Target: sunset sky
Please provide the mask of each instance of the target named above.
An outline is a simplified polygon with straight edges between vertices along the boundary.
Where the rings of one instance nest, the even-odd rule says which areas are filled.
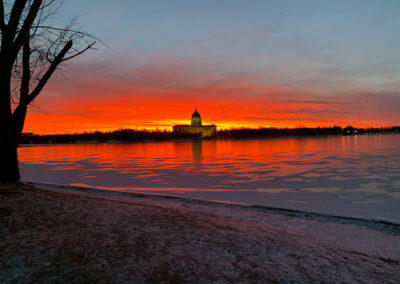
[[[30,111],[24,131],[38,133],[68,133],[126,128],[170,129],[173,124],[188,123],[195,108],[201,113],[204,123],[215,123],[219,128],[242,127],[278,127],[351,125],[360,126],[391,126],[400,124],[400,0],[345,0],[341,1],[301,0],[268,1],[210,0],[195,1],[175,0],[141,0],[87,1],[67,0],[63,5],[55,22],[62,23],[75,16],[79,16],[79,21],[85,29],[103,40],[108,46],[98,44],[98,51],[91,51],[64,66],[62,73],[53,77]]]

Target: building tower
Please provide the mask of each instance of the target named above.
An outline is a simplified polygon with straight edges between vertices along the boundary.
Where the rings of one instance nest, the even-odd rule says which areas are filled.
[[[198,114],[197,109],[196,109],[194,113],[192,114],[191,123],[190,125],[174,125],[173,127],[173,131],[175,134],[182,135],[185,137],[203,138],[216,137],[217,134],[216,125],[212,124],[213,125],[202,125],[201,117],[199,113]]]
[[[202,126],[201,117],[199,113],[198,114],[197,109],[195,109],[195,111],[192,115],[191,122],[191,126]]]

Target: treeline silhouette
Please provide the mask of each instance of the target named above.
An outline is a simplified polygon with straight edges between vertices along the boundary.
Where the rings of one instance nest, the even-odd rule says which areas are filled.
[[[242,129],[244,128],[236,129],[224,130],[218,131],[218,137],[227,138],[234,137],[232,138],[259,137],[268,137],[291,136],[307,136],[330,135],[348,135],[367,134],[390,133],[400,133],[400,126],[383,128],[356,128],[352,126],[348,126],[344,128],[337,126],[332,127],[300,128],[270,128],[248,129]]]
[[[143,130],[123,129],[109,132],[100,132],[100,131],[71,134],[37,135],[30,133],[24,133],[21,138],[20,144],[66,143],[87,142],[102,142],[125,141],[129,142],[140,141],[161,141],[170,140],[193,139],[202,139],[199,135],[184,134],[176,133],[169,131],[153,131]],[[242,128],[217,131],[217,135],[215,138],[225,139],[240,138],[265,137],[294,136],[308,136],[331,135],[352,135],[367,134],[390,133],[400,133],[400,126],[381,128],[357,128],[350,126],[344,128],[337,126],[332,127],[302,128],[259,128],[255,129],[247,128]]]

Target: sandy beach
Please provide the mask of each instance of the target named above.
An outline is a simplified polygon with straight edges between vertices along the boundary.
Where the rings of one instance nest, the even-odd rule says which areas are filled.
[[[0,190],[0,283],[44,282],[49,283],[119,283],[123,282],[138,283],[387,283],[398,283],[400,279],[400,237],[398,229],[370,226],[343,222],[314,220],[310,218],[269,212],[256,208],[197,202],[190,202],[180,199],[90,191],[77,188],[20,184],[2,184]]]

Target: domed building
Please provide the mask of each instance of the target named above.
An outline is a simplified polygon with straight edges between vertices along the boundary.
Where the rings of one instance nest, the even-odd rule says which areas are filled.
[[[211,137],[215,137],[216,135],[216,125],[212,124],[213,125],[202,125],[202,122],[201,117],[196,108],[195,111],[192,115],[191,121],[191,125],[177,125],[173,126],[173,131],[174,133],[183,134],[194,135],[198,135],[203,138]]]
[[[199,113],[198,114],[197,109],[194,110],[196,111],[192,114],[191,125],[192,126],[202,126],[201,117]]]

